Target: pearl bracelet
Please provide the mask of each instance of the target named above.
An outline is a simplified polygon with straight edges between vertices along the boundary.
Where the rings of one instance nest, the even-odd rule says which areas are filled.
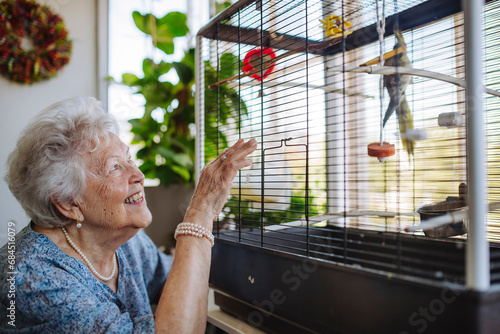
[[[210,241],[212,248],[214,244],[214,237],[212,233],[207,229],[199,225],[187,222],[181,222],[177,227],[175,231],[174,238],[177,240],[178,235],[189,235],[194,236],[200,238],[205,238]]]

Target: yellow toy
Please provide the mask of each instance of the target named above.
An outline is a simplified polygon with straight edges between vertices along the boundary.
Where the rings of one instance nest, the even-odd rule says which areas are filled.
[[[345,37],[353,32],[348,30],[352,25],[352,23],[348,21],[344,21],[342,17],[334,15],[329,15],[324,20],[320,19],[318,20],[324,25],[320,27],[322,27],[325,31],[326,36],[335,38],[338,37],[342,37],[344,32]]]

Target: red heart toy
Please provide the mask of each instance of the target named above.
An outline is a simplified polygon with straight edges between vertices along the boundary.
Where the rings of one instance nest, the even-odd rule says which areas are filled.
[[[260,69],[261,61],[265,69],[262,77],[260,76],[261,72],[255,73],[249,76],[260,81],[268,76],[274,70],[275,64],[268,65],[276,56],[271,48],[266,47],[259,49],[255,49],[248,52],[243,61],[244,65],[242,69],[245,73]],[[261,60],[262,55],[263,55],[263,59]]]

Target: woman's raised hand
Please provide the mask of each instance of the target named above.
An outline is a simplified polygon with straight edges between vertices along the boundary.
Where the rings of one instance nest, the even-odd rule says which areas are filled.
[[[246,142],[241,138],[232,147],[228,148],[202,170],[199,181],[192,199],[186,213],[184,221],[200,224],[210,230],[212,229],[212,222],[222,210],[228,198],[232,183],[239,170],[252,164],[252,159],[246,157],[257,149],[257,142],[254,138]]]

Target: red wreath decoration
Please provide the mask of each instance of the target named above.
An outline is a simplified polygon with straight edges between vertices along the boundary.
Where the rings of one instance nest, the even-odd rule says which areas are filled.
[[[260,68],[262,61],[265,70],[261,78],[260,71],[249,76],[259,81],[261,81],[267,77],[274,69],[276,63],[272,63],[268,68],[267,64],[277,57],[271,48],[266,47],[259,49],[255,49],[248,52],[243,61],[244,65],[242,71],[246,73],[253,71]],[[263,59],[261,59],[263,53]]]
[[[39,5],[35,1],[25,0],[7,0],[0,2],[0,73],[13,81],[29,84],[54,77],[61,68],[69,63],[72,47],[71,41],[67,38],[68,34],[62,18],[52,12],[47,6]],[[21,45],[23,37],[31,39],[34,47],[32,50],[24,50]]]

